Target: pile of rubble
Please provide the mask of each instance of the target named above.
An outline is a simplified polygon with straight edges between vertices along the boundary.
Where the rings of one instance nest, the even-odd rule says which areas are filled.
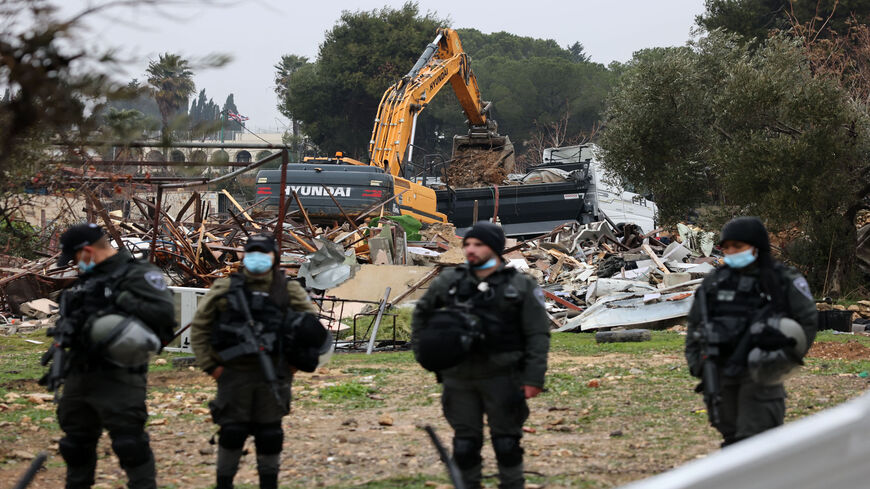
[[[519,243],[505,255],[509,264],[532,275],[543,288],[547,301],[547,308],[558,331],[581,331],[617,327],[666,327],[679,323],[688,313],[694,292],[705,275],[713,271],[718,258],[712,255],[712,236],[696,239],[700,234],[681,231],[682,241],[663,242],[652,236],[658,231],[644,235],[631,224],[615,229],[603,221],[586,225],[561,226],[545,237]]]
[[[344,215],[344,223],[315,224],[295,196],[297,206],[282,216],[260,210],[261,200],[243,206],[224,190],[226,208],[217,213],[204,194],[190,191],[184,199],[125,195],[128,205],[123,209],[100,189],[81,189],[79,215],[75,215],[77,205],[67,203],[68,223],[86,219],[104,225],[114,245],[156,263],[173,286],[209,287],[213,281],[238,269],[246,237],[264,231],[274,233],[281,244],[281,266],[292,276],[300,278],[336,325],[361,309],[344,310],[345,303],[355,302],[383,311],[389,307],[421,296],[427,285],[444,267],[463,263],[462,241],[451,224],[424,225],[409,216],[389,216],[384,201],[354,216]],[[721,261],[715,246],[715,233],[680,223],[672,234],[659,229],[646,233],[634,224],[617,225],[604,221],[584,225],[564,223],[545,235],[522,241],[509,239],[504,256],[510,265],[534,277],[543,289],[554,330],[583,331],[625,327],[666,328],[685,322],[696,287]],[[0,254],[0,320],[6,333],[41,327],[51,322],[51,307],[34,299],[56,298],[60,290],[71,284],[77,275],[73,269],[53,267],[59,252],[57,234],[64,228],[60,225],[37,253],[45,257],[33,262]],[[863,301],[847,309],[855,313],[854,320],[870,319],[870,302]],[[33,318],[25,323],[11,317]],[[332,311],[340,300],[342,310]]]

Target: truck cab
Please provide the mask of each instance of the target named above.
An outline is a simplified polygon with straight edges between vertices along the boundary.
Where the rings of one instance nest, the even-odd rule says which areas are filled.
[[[600,149],[595,144],[585,144],[553,148],[547,148],[543,150],[543,160],[544,164],[541,168],[579,163],[583,162],[588,164],[590,183],[588,193],[590,197],[588,201],[591,207],[591,212],[596,216],[596,220],[603,220],[605,215],[616,223],[635,223],[647,234],[656,228],[655,218],[657,211],[656,204],[643,195],[628,191],[622,185],[618,184],[608,177],[599,156]]]

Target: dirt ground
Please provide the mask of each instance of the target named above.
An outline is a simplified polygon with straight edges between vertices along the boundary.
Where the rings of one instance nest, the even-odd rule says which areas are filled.
[[[860,360],[866,360],[870,359],[870,348],[856,341],[849,341],[845,343],[820,342],[815,344],[806,355],[814,358],[831,359]]]
[[[718,436],[707,424],[701,397],[691,392],[696,381],[687,375],[676,334],[667,333],[668,346],[615,352],[586,341],[575,349],[558,348],[551,354],[547,392],[530,402],[531,413],[524,442],[529,482],[551,488],[584,487],[613,487],[652,475],[717,450]],[[284,419],[285,438],[280,479],[283,487],[412,487],[443,486],[446,482],[445,471],[421,427],[431,423],[449,448],[451,433],[440,412],[440,389],[433,376],[418,367],[408,352],[371,355],[337,354],[330,366],[312,374],[301,374],[294,382],[293,413]],[[174,370],[164,367],[149,374],[149,431],[157,461],[160,488],[210,488],[214,481],[215,446],[208,442],[216,431],[205,405],[215,392],[213,380],[192,369]],[[4,440],[0,452],[0,487],[8,487],[27,468],[26,454],[46,450],[51,457],[31,487],[37,489],[57,488],[63,485],[65,467],[56,450],[59,437],[51,402],[10,402],[8,398],[43,392],[33,381],[18,380],[2,383],[7,400],[0,393],[0,410],[26,409],[27,416],[0,422]],[[842,373],[826,360],[811,358],[806,369],[789,381],[788,421],[843,402],[864,392],[869,382],[855,373]],[[97,488],[122,488],[125,479],[105,435],[100,443]],[[237,487],[256,487],[254,451],[250,440],[237,480]],[[834,355],[836,351],[853,356],[863,344],[820,342],[813,351],[813,355]],[[484,450],[485,474],[495,474],[494,456],[488,442]],[[864,368],[866,356],[848,366],[849,371]],[[495,479],[489,478],[486,485],[495,487]]]

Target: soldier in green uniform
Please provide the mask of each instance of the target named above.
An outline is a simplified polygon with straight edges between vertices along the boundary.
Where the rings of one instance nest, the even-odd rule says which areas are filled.
[[[785,372],[798,365],[814,339],[817,326],[817,310],[806,279],[796,270],[786,266],[772,258],[767,230],[759,219],[754,217],[742,217],[731,220],[722,228],[720,246],[725,255],[725,266],[707,276],[697,291],[689,316],[685,355],[692,375],[701,379],[705,360],[705,344],[710,344],[718,354],[709,358],[716,366],[719,395],[713,400],[707,400],[709,413],[718,412],[718,422],[711,420],[724,439],[723,447],[781,425],[784,419],[786,395],[780,375],[769,376],[764,373],[777,365],[770,358],[787,361]],[[698,294],[705,294],[707,309],[705,317]],[[711,325],[712,338],[704,329],[705,320]],[[795,325],[791,330],[786,327],[786,323]]]
[[[512,268],[506,268],[502,255],[506,240],[500,226],[486,222],[477,222],[464,237],[463,248],[468,263],[442,272],[418,302],[412,318],[413,339],[412,344],[416,357],[425,368],[435,371],[443,386],[442,404],[445,417],[454,430],[453,455],[467,488],[480,488],[483,438],[483,417],[486,416],[497,462],[501,489],[524,488],[522,436],[522,427],[529,414],[526,400],[541,394],[544,384],[549,346],[549,322],[544,306],[543,293],[534,280]]]
[[[70,351],[64,366],[66,375],[57,411],[58,422],[65,435],[59,442],[59,450],[67,465],[66,489],[88,488],[93,485],[97,459],[96,447],[103,429],[107,429],[112,440],[111,445],[128,477],[128,487],[132,489],[156,489],[154,459],[144,427],[147,419],[146,403],[147,355],[142,365],[127,366],[111,361],[102,347],[89,340],[89,332],[99,318],[112,314],[135,318],[149,328],[165,343],[172,339],[175,325],[173,300],[162,273],[154,266],[134,259],[128,251],[113,248],[101,228],[93,223],[71,226],[60,238],[62,252],[57,263],[62,267],[75,260],[80,272],[77,282],[63,293],[70,305],[60,321],[69,321],[74,332],[68,346]],[[154,346],[159,349],[159,342],[154,337]]]
[[[317,313],[307,294],[297,282],[287,280],[277,261],[277,244],[271,235],[262,234],[250,237],[245,245],[242,270],[229,277],[215,281],[206,296],[201,300],[192,325],[191,343],[200,368],[217,380],[218,390],[216,399],[210,403],[213,421],[220,426],[217,462],[217,489],[232,489],[246,437],[253,434],[257,455],[257,466],[261,489],[276,488],[283,440],[282,417],[289,413],[292,375],[295,369],[282,354],[279,339],[289,311]],[[243,293],[253,319],[262,326],[262,337],[275,341],[267,353],[277,378],[276,382],[268,382],[258,355],[251,353],[237,354],[243,331],[248,326],[238,295]]]

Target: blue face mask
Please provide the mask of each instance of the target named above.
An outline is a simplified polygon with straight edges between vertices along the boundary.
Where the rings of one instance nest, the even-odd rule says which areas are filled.
[[[96,265],[92,254],[88,253],[89,255],[89,262],[84,262],[84,253],[82,253],[80,258],[77,263],[77,266],[81,274],[85,274],[92,271]]]
[[[485,270],[493,267],[497,265],[497,261],[495,257],[493,257],[486,262],[480,265],[475,266],[471,265],[474,270]]]
[[[749,248],[747,250],[729,255],[725,255],[724,260],[725,264],[732,268],[739,269],[744,268],[754,262],[757,257],[753,253],[756,248]]]
[[[81,260],[78,261],[77,266],[81,273],[84,274],[88,273],[92,271],[96,265],[92,258],[89,264]]]
[[[247,252],[243,258],[243,264],[246,270],[254,274],[262,274],[270,270],[273,264],[273,258],[266,253],[258,252]]]

